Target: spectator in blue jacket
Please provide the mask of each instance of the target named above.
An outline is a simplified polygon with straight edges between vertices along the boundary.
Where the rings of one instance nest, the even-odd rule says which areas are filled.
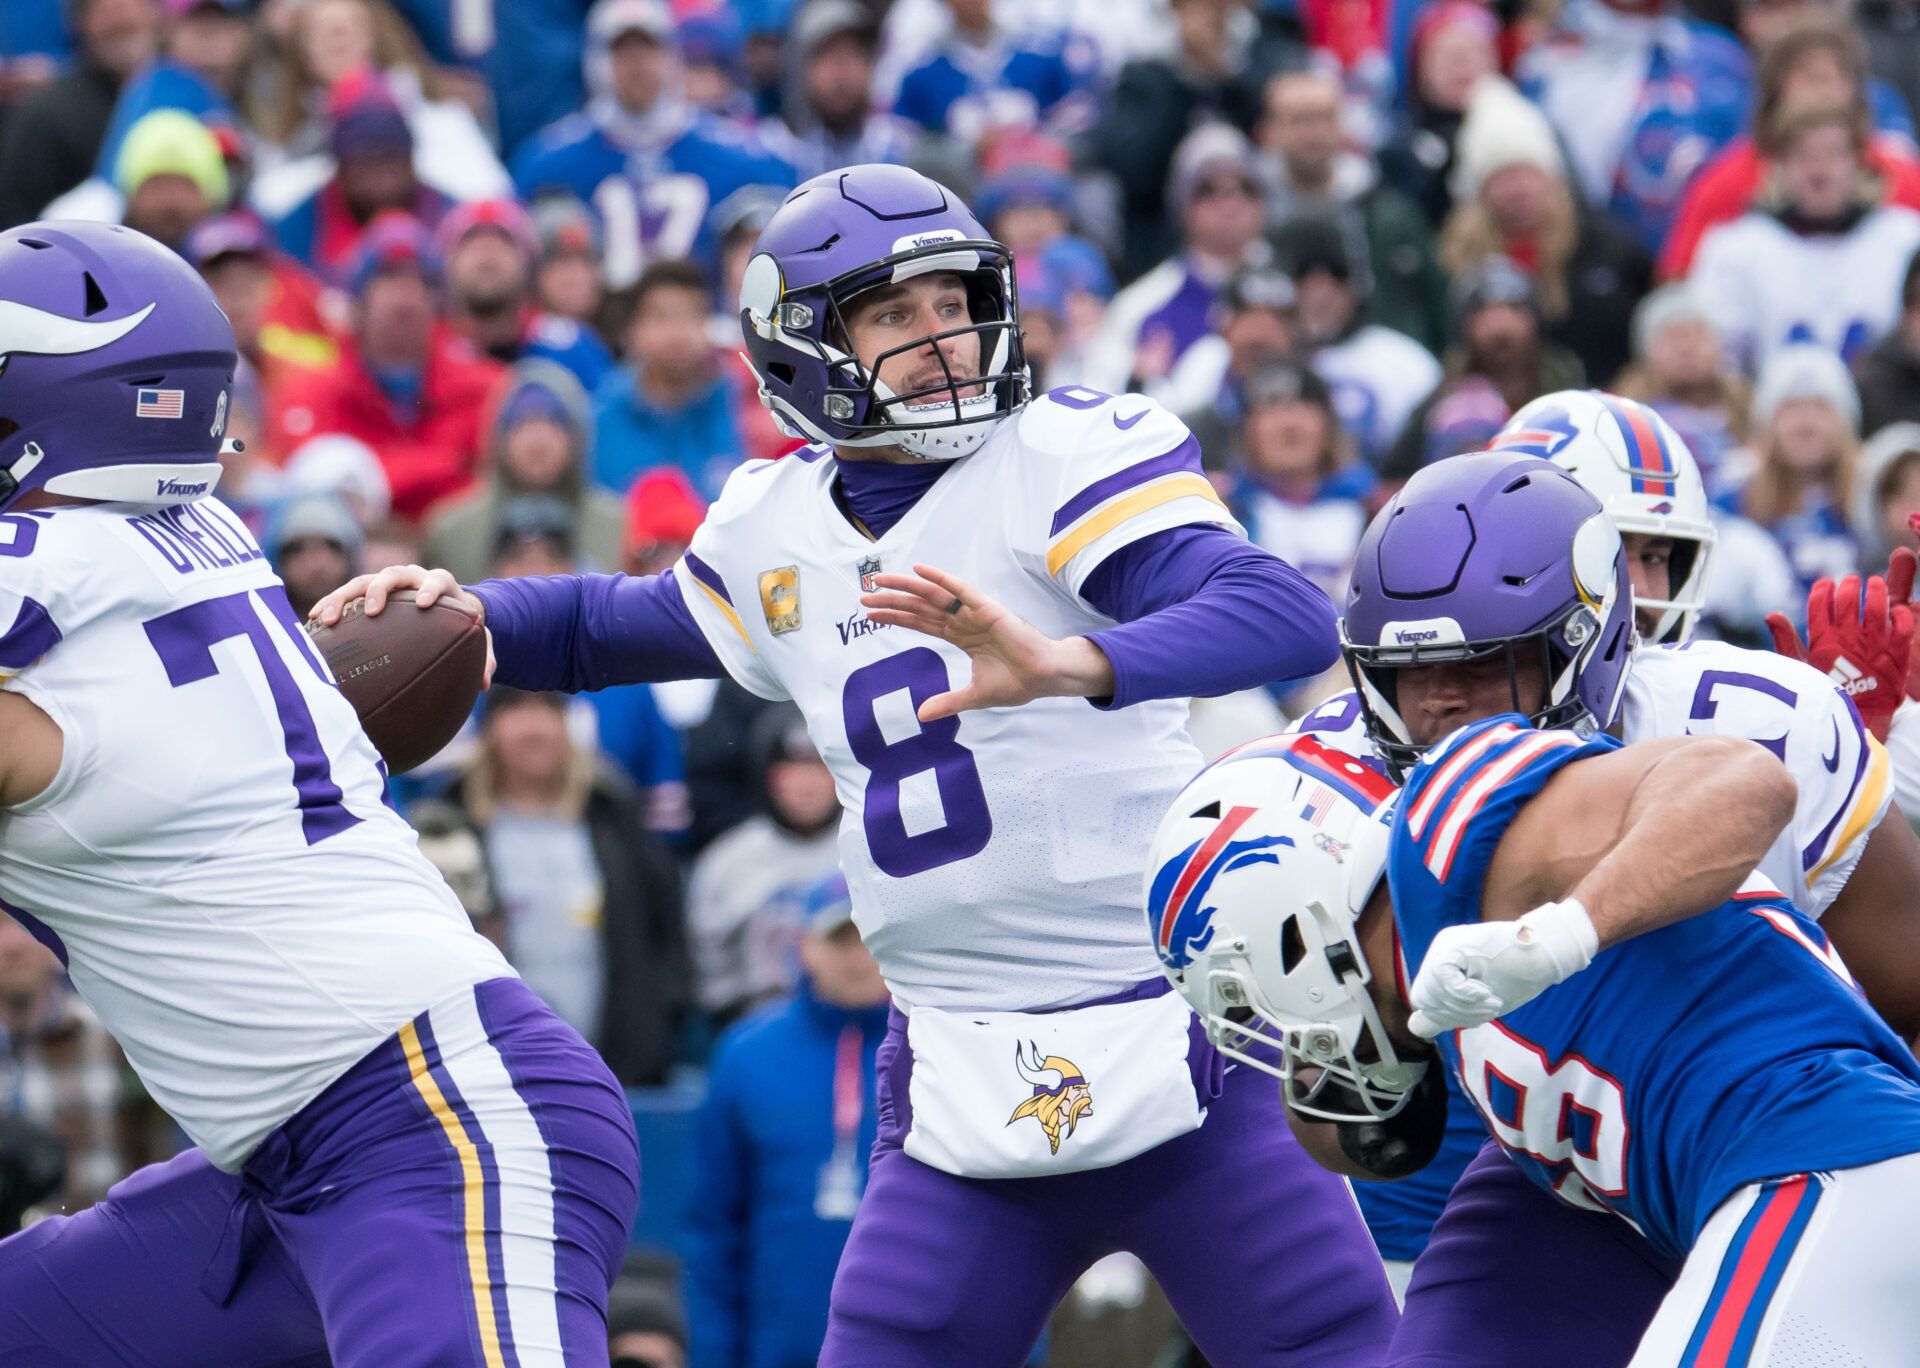
[[[875,1056],[887,1024],[886,989],[852,922],[851,900],[844,879],[835,873],[810,892],[808,929],[800,947],[805,976],[795,997],[766,1007],[725,1032],[716,1046],[701,1123],[699,1198],[692,1204],[686,1286],[694,1368],[812,1368],[825,1336],[831,1282],[864,1186],[875,1125]]]
[[[750,136],[689,105],[680,93],[681,59],[672,12],[663,0],[598,0],[588,19],[586,67],[590,98],[583,110],[560,119],[523,144],[513,158],[512,175],[522,200],[561,191],[594,206],[607,223],[605,270],[612,289],[632,285],[644,260],[691,256],[712,267],[717,248],[706,226],[709,209],[747,184],[793,185],[793,169]]]
[[[665,465],[679,469],[707,502],[715,499],[741,455],[732,387],[708,338],[711,296],[700,268],[685,260],[664,260],[649,265],[633,288],[632,316],[626,330],[626,365],[608,374],[595,392],[595,436],[592,471],[595,480],[609,490],[623,493],[640,473]]]

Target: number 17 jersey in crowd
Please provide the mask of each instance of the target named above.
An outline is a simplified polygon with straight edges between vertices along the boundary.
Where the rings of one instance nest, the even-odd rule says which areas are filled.
[[[694,618],[729,674],[758,696],[795,701],[835,779],[842,806],[841,856],[861,932],[895,995],[905,1006],[1028,1011],[1071,1005],[1157,978],[1157,963],[1139,920],[1145,852],[1164,809],[1201,761],[1185,734],[1186,701],[1161,699],[1107,711],[1082,698],[1048,698],[921,724],[918,705],[970,679],[968,656],[943,640],[870,621],[858,600],[873,576],[928,565],[959,576],[1049,637],[1064,638],[1113,625],[1080,594],[1099,563],[1134,540],[1188,523],[1235,525],[1199,469],[1197,445],[1180,422],[1149,400],[1068,389],[1037,399],[1001,425],[976,453],[955,462],[892,528],[873,540],[842,509],[834,491],[836,463],[822,447],[736,471],[673,576]]]

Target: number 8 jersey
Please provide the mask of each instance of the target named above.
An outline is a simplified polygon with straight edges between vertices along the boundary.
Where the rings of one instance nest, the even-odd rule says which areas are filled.
[[[1909,1050],[1871,1010],[1819,927],[1757,877],[1749,890],[1712,910],[1602,950],[1590,966],[1491,1024],[1447,1033],[1435,1041],[1454,1079],[1494,1138],[1533,1180],[1570,1202],[1622,1214],[1668,1255],[1684,1256],[1715,1207],[1747,1183],[1803,1172],[1849,1168],[1920,1150],[1920,1067]],[[1499,843],[1519,811],[1564,767],[1623,744],[1604,734],[1583,742],[1570,732],[1530,730],[1516,713],[1464,727],[1421,759],[1396,802],[1387,863],[1404,984],[1413,979],[1440,928],[1479,921],[1485,877]]]
[[[920,724],[917,706],[971,677],[964,651],[916,632],[870,622],[859,602],[864,580],[926,564],[960,576],[1050,637],[1065,638],[1112,624],[1079,595],[1091,572],[1118,548],[1152,533],[1191,523],[1234,524],[1200,471],[1198,446],[1180,422],[1151,401],[1067,388],[1034,401],[943,475],[884,536],[871,540],[837,504],[834,461],[823,447],[741,467],[732,477],[673,575],[696,621],[731,675],[758,696],[797,702],[842,800],[841,856],[862,934],[896,997],[907,1005],[1021,1011],[1067,1005],[1155,978],[1158,965],[1138,923],[1145,854],[1163,811],[1201,761],[1185,734],[1186,702],[1168,699],[1105,711],[1080,698],[1052,698]]]
[[[23,693],[61,726],[62,762],[48,790],[0,814],[0,906],[61,956],[77,989],[116,1038],[149,1091],[218,1166],[235,1170],[261,1139],[417,1013],[473,983],[513,972],[477,932],[400,817],[385,805],[376,754],[292,613],[285,591],[237,517],[213,498],[159,509],[106,504],[0,516],[0,686]]]

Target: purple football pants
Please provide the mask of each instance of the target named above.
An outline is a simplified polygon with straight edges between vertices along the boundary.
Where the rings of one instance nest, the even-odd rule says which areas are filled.
[[[1548,1195],[1489,1141],[1454,1187],[1412,1276],[1401,1320],[1383,1364],[1391,1368],[1624,1368],[1680,1270],[1624,1222],[1611,1214],[1578,1210]]]
[[[41,1368],[292,1368],[556,1368],[608,1364],[605,1299],[622,1261],[637,1197],[638,1152],[626,1098],[595,1052],[516,979],[491,980],[418,1016],[267,1137],[237,1176],[217,1170],[196,1150],[137,1172],[82,1214],[41,1222],[0,1244],[0,1364]]]
[[[1247,1067],[1230,1068],[1202,1126],[1111,1168],[1037,1178],[988,1180],[958,1178],[921,1163],[898,1148],[908,1124],[894,1098],[904,1098],[909,1054],[898,1012],[880,1057],[882,1127],[867,1186],[836,1275],[821,1368],[1008,1368],[1023,1363],[1053,1310],[1087,1266],[1111,1252],[1131,1250],[1156,1277],[1184,1326],[1215,1368],[1377,1368],[1397,1317],[1382,1265],[1344,1180],[1317,1166],[1292,1138],[1275,1080]]]

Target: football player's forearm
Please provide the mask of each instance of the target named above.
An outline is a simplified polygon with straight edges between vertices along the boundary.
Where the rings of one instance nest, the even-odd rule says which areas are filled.
[[[614,685],[721,676],[725,670],[692,619],[669,574],[641,577],[606,575],[531,577],[487,581],[468,590],[482,600],[497,659],[496,680],[513,687],[537,691],[589,692]]]
[[[1761,861],[1793,813],[1798,789],[1788,770],[1765,749],[1740,737],[1698,738],[1669,752],[1642,774],[1630,799],[1619,840],[1567,894],[1585,908],[1602,948],[1715,907],[1733,895]]]

